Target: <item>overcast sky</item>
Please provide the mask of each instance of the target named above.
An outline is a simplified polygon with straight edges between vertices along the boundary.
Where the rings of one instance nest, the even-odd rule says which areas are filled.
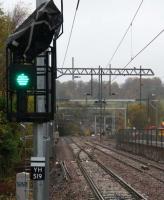
[[[115,49],[130,23],[141,1],[142,0],[81,0],[77,14],[73,32],[66,60],[64,67],[71,67],[71,58],[75,56],[75,67],[97,67],[99,66],[106,67]],[[131,47],[131,30],[127,35],[117,53],[112,61],[112,67],[122,68],[127,64],[131,57],[137,53],[161,31],[164,27],[164,0],[144,0],[144,1],[134,22],[132,28],[132,50]],[[152,68],[156,76],[161,78],[164,83],[164,52],[164,33],[163,33],[141,54],[127,67],[139,67]],[[77,0],[64,0],[64,33],[58,40],[58,67],[61,67],[63,60],[75,10],[76,6]],[[19,0],[0,0],[4,8],[11,10]],[[25,4],[31,9],[31,13],[35,8],[35,1],[29,0],[24,0]],[[126,78],[117,78],[117,80],[122,82]],[[59,6],[59,0],[53,0]]]

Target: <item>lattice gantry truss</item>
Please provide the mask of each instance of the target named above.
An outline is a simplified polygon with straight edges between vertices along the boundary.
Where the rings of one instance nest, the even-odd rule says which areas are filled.
[[[153,76],[154,74],[154,73],[151,69],[145,68],[104,68],[98,67],[100,68],[57,68],[57,78],[58,78],[65,75],[108,75],[125,76]]]

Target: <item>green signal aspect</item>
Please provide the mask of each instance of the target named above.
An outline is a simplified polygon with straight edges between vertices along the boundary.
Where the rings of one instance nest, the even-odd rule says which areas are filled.
[[[22,73],[16,76],[16,81],[18,85],[24,87],[22,86],[27,86],[29,82],[29,78],[26,74]]]

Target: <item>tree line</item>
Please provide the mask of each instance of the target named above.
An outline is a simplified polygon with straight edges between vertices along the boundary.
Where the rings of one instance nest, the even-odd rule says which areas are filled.
[[[22,130],[19,124],[17,123],[11,123],[7,121],[6,117],[6,113],[5,106],[6,106],[5,99],[5,85],[6,77],[5,73],[6,69],[6,59],[5,61],[6,55],[6,41],[8,37],[24,19],[27,15],[27,9],[25,8],[21,5],[17,4],[13,10],[12,12],[4,12],[4,11],[0,4],[0,188],[1,188],[0,193],[4,193],[6,189],[7,192],[12,192],[14,191],[10,191],[9,186],[10,185],[8,177],[14,176],[16,170],[15,170],[22,161],[23,158],[24,160],[24,148],[23,143],[21,139],[22,134]],[[3,184],[6,179],[8,183],[4,186]]]
[[[92,83],[93,87],[91,92],[91,82],[75,81],[76,82],[71,81],[61,82],[58,79],[57,84],[57,96],[58,98],[62,98],[79,99],[77,98],[85,99],[87,94],[90,94],[92,93],[92,98],[97,99],[99,98],[99,82],[95,80]],[[105,81],[102,84],[102,97],[106,99],[108,98],[121,99],[139,99],[140,97],[140,79],[138,78],[127,78],[124,83],[120,84],[116,82],[113,82],[110,87],[109,82]],[[157,77],[152,77],[154,78],[143,78],[141,81],[141,99],[145,99],[150,98],[153,96],[158,99],[160,99],[164,98],[164,85],[161,80]],[[111,92],[110,90],[111,87]],[[89,95],[88,96],[90,99]]]

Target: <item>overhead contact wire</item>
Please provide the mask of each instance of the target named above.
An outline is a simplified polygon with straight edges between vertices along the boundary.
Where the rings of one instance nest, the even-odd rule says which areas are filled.
[[[133,58],[133,35],[132,24],[131,27],[131,61]]]
[[[114,52],[109,61],[107,65],[108,67],[111,63],[111,62],[113,59],[118,50],[122,43],[124,39],[132,25],[140,9],[143,2],[143,0],[142,0],[139,6],[132,19],[129,26],[128,27],[125,32],[123,36],[117,46]]]
[[[71,39],[74,26],[75,22],[76,16],[78,9],[80,1],[81,0],[78,0],[75,12],[73,19],[73,20],[70,33],[67,45],[64,57],[62,64],[62,69],[64,66],[67,55],[70,43]]]
[[[164,29],[158,33],[149,43],[136,54],[124,67],[125,69],[139,54],[140,54],[153,42],[164,32]]]
[[[160,31],[149,43],[145,46],[132,58],[123,68],[124,70],[138,55],[139,55],[152,43],[164,32],[164,29]],[[112,80],[113,82],[117,77],[117,76]]]

